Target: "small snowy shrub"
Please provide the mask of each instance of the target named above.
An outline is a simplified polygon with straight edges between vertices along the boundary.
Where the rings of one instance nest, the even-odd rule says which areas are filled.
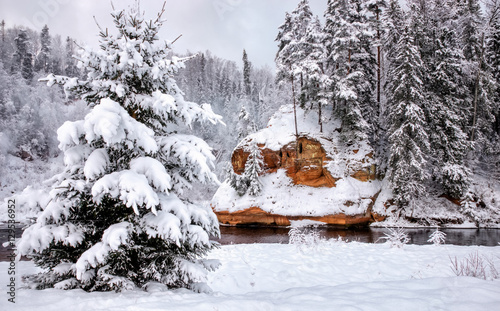
[[[430,242],[436,245],[444,244],[444,243],[446,239],[446,234],[437,228],[429,237],[428,242]]]
[[[389,232],[388,233],[384,233],[385,237],[381,237],[384,239],[391,245],[391,249],[393,247],[401,248],[410,241],[408,235],[404,229],[402,228],[388,228]]]
[[[314,228],[306,228],[292,227],[288,233],[289,237],[289,244],[296,245],[299,250],[301,250],[304,248],[316,248],[322,240],[320,236],[318,231]]]
[[[452,258],[450,257],[451,264],[451,268],[454,274],[458,276],[468,276],[488,280],[496,279],[500,278],[500,275],[492,259],[479,254],[480,253],[476,252],[468,255],[467,257],[460,260],[456,257]]]

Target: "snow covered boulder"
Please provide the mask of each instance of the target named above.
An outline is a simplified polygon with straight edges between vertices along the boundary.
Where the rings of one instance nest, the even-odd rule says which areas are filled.
[[[340,122],[334,119],[325,122],[323,133],[319,132],[316,113],[297,110],[299,137],[295,136],[292,106],[283,106],[273,117],[266,128],[243,139],[233,152],[231,160],[233,172],[231,178],[244,179],[248,160],[252,146],[257,145],[263,159],[259,180],[262,190],[258,195],[251,195],[237,188],[245,182],[232,182],[230,178],[223,183],[214,196],[212,204],[220,222],[224,224],[241,225],[259,224],[264,225],[290,225],[291,220],[309,219],[329,224],[344,226],[366,224],[381,219],[370,211],[381,189],[381,183],[376,177],[373,151],[365,140],[348,145],[344,144],[339,134]]]

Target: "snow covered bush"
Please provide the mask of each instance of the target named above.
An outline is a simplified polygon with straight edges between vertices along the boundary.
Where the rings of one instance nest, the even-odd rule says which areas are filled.
[[[297,246],[300,251],[303,247],[314,248],[318,245],[318,243],[322,241],[318,231],[314,228],[308,228],[292,227],[288,233],[289,237],[289,243]]]
[[[381,237],[384,239],[391,245],[391,249],[393,247],[401,248],[410,241],[410,240],[407,233],[406,232],[403,228],[388,228],[389,232],[388,233],[384,233],[385,237]]]
[[[18,245],[18,256],[27,256],[46,271],[28,278],[38,288],[54,287],[67,289],[79,287],[89,291],[102,290],[124,290],[158,281],[170,287],[202,288],[207,272],[217,266],[200,258],[215,246],[209,236],[219,236],[217,219],[210,208],[193,204],[182,194],[193,182],[208,183],[218,182],[212,170],[214,158],[209,147],[202,139],[188,134],[193,122],[207,121],[217,124],[221,117],[213,113],[209,105],[200,105],[184,100],[183,94],[172,77],[184,64],[187,59],[167,58],[172,44],[159,42],[158,33],[163,23],[162,16],[166,5],[154,20],[146,21],[138,7],[128,10],[115,11],[111,14],[118,31],[117,37],[109,34],[107,29],[101,31],[100,50],[85,49],[80,53],[78,66],[88,71],[87,80],[51,75],[45,79],[49,85],[60,84],[68,94],[85,100],[92,109],[83,120],[64,123],[57,131],[60,149],[64,152],[65,171],[58,175],[50,193],[50,200],[34,225],[26,229]]]
[[[243,175],[236,174],[233,169],[231,163],[228,164],[227,175],[227,179],[230,185],[236,192],[239,196],[241,196],[245,195],[247,191],[249,186],[248,179],[243,177]]]
[[[468,276],[488,280],[496,279],[500,278],[500,275],[493,260],[483,255],[481,255],[477,252],[468,255],[467,257],[460,260],[456,257],[452,258],[450,257],[451,264],[451,268],[454,274],[458,276]]]
[[[438,230],[440,229],[438,227],[429,237],[428,242],[430,242],[436,245],[444,244],[444,243],[446,239],[446,234],[443,232]]]

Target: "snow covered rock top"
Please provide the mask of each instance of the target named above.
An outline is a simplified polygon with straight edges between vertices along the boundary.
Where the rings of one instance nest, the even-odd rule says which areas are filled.
[[[312,112],[307,112],[297,107],[297,116],[299,140],[295,136],[293,109],[293,105],[284,105],[273,116],[270,120],[267,127],[244,138],[235,149],[232,161],[235,172],[238,173],[239,168],[235,166],[234,158],[234,154],[241,150],[245,153],[249,152],[250,142],[255,141],[262,150],[267,150],[278,152],[288,149],[295,149],[307,154],[307,146],[324,154],[325,164],[334,178],[343,178],[351,175],[364,168],[368,168],[374,164],[373,155],[373,150],[370,146],[367,141],[358,141],[350,145],[346,145],[341,139],[340,134],[341,122],[337,119],[331,119],[323,123],[323,132],[320,132],[316,113]],[[313,154],[312,157],[322,157],[317,154]],[[328,110],[324,114],[326,115],[330,114]],[[271,167],[264,167],[265,170]],[[300,148],[302,142],[302,151]]]

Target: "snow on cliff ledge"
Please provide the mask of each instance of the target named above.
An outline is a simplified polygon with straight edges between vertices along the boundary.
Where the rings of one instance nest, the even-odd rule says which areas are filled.
[[[262,193],[257,196],[245,195],[240,197],[226,180],[220,187],[213,198],[212,205],[216,211],[224,211],[233,212],[240,211],[253,207],[258,207],[269,213],[290,216],[321,216],[339,214],[354,215],[365,214],[372,200],[381,190],[381,182],[377,180],[363,181],[350,177],[355,171],[373,164],[372,155],[373,151],[366,141],[357,142],[349,146],[344,145],[340,137],[340,121],[335,119],[324,121],[323,128],[323,133],[319,133],[318,116],[316,112],[307,112],[297,107],[297,119],[299,136],[319,141],[330,160],[325,166],[329,172],[336,180],[336,186],[331,188],[325,187],[313,187],[294,184],[283,168],[260,177],[263,187]],[[287,105],[280,108],[270,120],[267,127],[245,138],[235,149],[245,148],[250,141],[254,140],[264,149],[277,151],[296,140],[295,134],[293,106]],[[331,115],[331,111],[325,111],[324,115]]]

